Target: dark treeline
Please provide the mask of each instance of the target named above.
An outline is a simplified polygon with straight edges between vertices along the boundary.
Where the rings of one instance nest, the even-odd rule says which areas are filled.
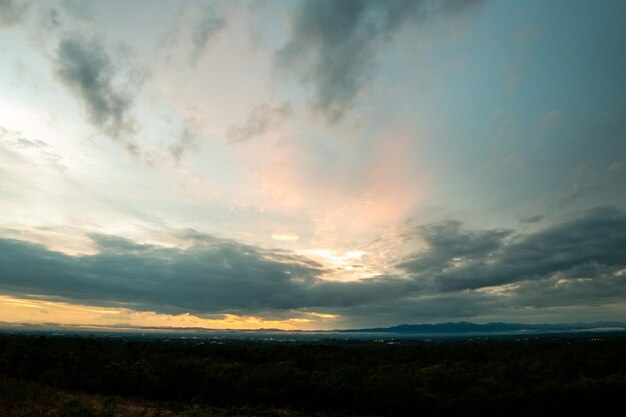
[[[595,340],[584,338],[521,341],[408,342],[392,345],[369,342],[262,343],[248,342],[226,342],[222,344],[187,340],[155,341],[94,338],[11,335],[0,335],[0,375],[66,389],[109,395],[128,396],[173,403],[200,404],[213,407],[277,407],[320,415],[463,415],[480,412],[484,415],[510,415],[605,414],[622,409],[626,391],[626,338],[610,338]]]

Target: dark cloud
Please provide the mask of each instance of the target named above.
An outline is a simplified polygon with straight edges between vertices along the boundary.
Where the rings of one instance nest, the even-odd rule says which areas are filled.
[[[86,256],[73,256],[51,251],[41,246],[17,240],[0,239],[0,291],[19,296],[33,295],[79,303],[114,306],[169,313],[189,312],[201,315],[236,313],[282,316],[291,312],[312,310],[344,315],[349,325],[361,323],[393,324],[426,320],[454,319],[503,314],[519,314],[524,311],[573,307],[598,308],[623,301],[626,297],[626,213],[607,207],[592,209],[531,234],[516,234],[507,230],[467,231],[456,221],[422,226],[414,230],[428,246],[398,265],[402,273],[350,282],[327,281],[320,278],[330,272],[309,259],[284,250],[268,250],[188,230],[176,235],[190,246],[186,249],[170,248],[138,243],[114,236],[90,235],[100,253]]]
[[[277,64],[281,67],[296,71],[303,82],[312,85],[313,89],[312,105],[315,110],[321,112],[331,124],[339,121],[350,111],[361,90],[374,75],[375,56],[380,48],[391,41],[395,32],[408,21],[415,21],[442,10],[447,15],[458,14],[468,7],[481,2],[401,0],[346,0],[338,2],[333,0],[304,0],[299,3],[291,19],[291,27],[287,43],[277,54]]]
[[[454,321],[500,313],[508,308],[507,302],[496,296],[474,291],[472,292],[453,292],[441,294],[418,296],[407,296],[396,299],[392,302],[385,300],[347,307],[336,307],[331,311],[349,318],[349,327],[372,327],[394,325],[406,323]]]
[[[385,277],[348,283],[319,280],[324,268],[315,262],[287,251],[263,249],[190,231],[180,235],[193,245],[185,250],[139,244],[116,236],[90,235],[100,253],[88,256],[72,256],[48,250],[41,246],[16,240],[0,239],[0,287],[2,291],[23,296],[31,294],[48,297],[59,297],[74,302],[114,306],[122,305],[136,309],[170,313],[191,312],[202,314],[233,312],[253,313],[303,309],[317,307],[355,306],[387,299],[397,299],[410,290],[414,283],[393,277]]]
[[[154,249],[153,245],[139,244],[127,239],[111,235],[91,234],[89,236],[101,253],[131,254],[145,251],[146,250]]]
[[[573,306],[599,306],[619,302],[623,302],[626,297],[626,277],[603,274],[602,271],[594,271],[598,274],[591,278],[587,277],[575,278],[562,278],[556,277],[543,281],[527,281],[516,287],[507,298],[510,304],[539,309]]]
[[[85,107],[89,121],[103,132],[113,138],[124,140],[131,151],[136,151],[135,146],[127,140],[127,136],[133,134],[136,128],[136,123],[131,111],[133,104],[133,94],[116,83],[116,78],[119,71],[103,44],[96,39],[88,40],[78,35],[73,35],[62,39],[58,48],[56,60],[56,68],[57,74],[61,80],[75,96],[79,98]]]
[[[231,126],[227,133],[228,139],[232,142],[241,142],[262,135],[270,130],[279,126],[289,117],[293,114],[291,103],[287,102],[279,106],[273,107],[267,104],[260,105],[252,109],[246,122],[241,125]]]
[[[313,285],[321,271],[319,265],[303,258],[280,252],[275,253],[225,240],[205,236],[189,250],[172,249],[138,244],[121,238],[94,235],[92,237],[100,250],[99,254],[88,256],[72,256],[50,251],[40,246],[13,240],[0,240],[0,284],[5,291],[21,294],[36,294],[59,297],[74,301],[108,305],[126,305],[134,308],[168,312],[192,311],[201,313],[293,308],[300,305],[299,297],[307,287]]]
[[[483,260],[495,251],[503,246],[504,239],[513,232],[506,230],[469,231],[462,228],[462,224],[457,221],[449,221],[417,227],[414,233],[422,238],[428,246],[427,250],[419,252],[397,265],[403,269],[412,273],[423,274],[427,273],[436,274],[461,262],[465,263]]]
[[[400,267],[417,279],[426,280],[435,288],[441,291],[470,290],[528,281],[547,281],[557,279],[563,282],[582,278],[596,279],[611,277],[626,267],[626,259],[623,255],[623,249],[626,245],[626,214],[616,209],[603,207],[592,209],[568,220],[553,225],[533,234],[511,236],[505,239],[511,233],[504,231],[488,231],[472,232],[463,230],[457,223],[451,227],[447,224],[421,229],[422,235],[430,249],[423,253],[419,253],[401,263]]]

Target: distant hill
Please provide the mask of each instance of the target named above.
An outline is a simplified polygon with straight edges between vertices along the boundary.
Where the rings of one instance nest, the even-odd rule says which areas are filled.
[[[510,323],[495,322],[482,324],[463,321],[461,322],[452,322],[433,324],[403,324],[391,327],[342,330],[336,331],[342,333],[383,333],[406,334],[430,334],[434,335],[445,334],[468,334],[475,333],[479,334],[500,333],[541,332],[569,332],[603,330],[622,330],[626,331],[626,323],[622,322],[567,323],[553,324],[532,324]]]
[[[528,324],[495,322],[480,324],[465,321],[430,324],[405,324],[389,327],[331,330],[293,330],[265,329],[247,330],[202,328],[198,327],[136,326],[125,324],[101,326],[95,325],[67,325],[55,323],[10,323],[0,321],[0,331],[35,333],[115,335],[158,337],[186,337],[190,336],[246,339],[263,338],[268,340],[277,339],[309,339],[330,338],[377,339],[381,336],[406,338],[440,336],[440,337],[482,335],[538,335],[555,333],[626,332],[626,322],[560,323]]]

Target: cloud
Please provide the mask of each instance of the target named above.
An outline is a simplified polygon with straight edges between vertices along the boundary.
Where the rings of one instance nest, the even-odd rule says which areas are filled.
[[[575,285],[576,279],[584,278],[600,282],[626,267],[626,260],[623,256],[623,249],[626,244],[626,213],[613,208],[603,207],[586,211],[575,217],[548,227],[536,233],[525,235],[514,235],[509,231],[466,231],[456,223],[431,226],[419,230],[429,247],[426,252],[416,254],[398,265],[415,279],[427,281],[439,291],[451,291],[470,290],[516,283],[544,282],[547,288],[557,280]],[[624,279],[615,284],[625,285]]]
[[[279,126],[289,117],[293,114],[291,103],[287,102],[281,105],[273,107],[267,104],[262,104],[253,108],[250,112],[247,120],[244,124],[232,126],[228,129],[227,136],[231,142],[242,142],[264,134],[270,130]]]
[[[224,16],[228,7],[228,3],[209,3],[201,7],[195,6],[183,7],[179,12],[175,20],[174,24],[161,40],[161,46],[164,50],[166,59],[169,63],[183,59],[188,59],[189,64],[194,68],[197,63],[205,54],[213,43],[217,40],[218,36],[227,26],[227,20]],[[177,50],[183,51],[184,56],[177,55]],[[215,6],[220,6],[217,12]]]
[[[272,239],[280,241],[293,242],[297,241],[300,237],[296,234],[288,231],[277,231],[272,233],[271,237]]]
[[[475,4],[482,3],[478,1],[442,1],[428,2],[417,0],[392,0],[388,1],[366,0],[351,0],[338,2],[331,0],[306,0],[299,3],[291,19],[289,37],[284,47],[279,50],[276,56],[276,62],[278,66],[295,72],[303,82],[313,87],[312,107],[323,115],[329,123],[337,123],[352,109],[357,98],[368,81],[375,76],[375,58],[380,49],[391,41],[396,31],[408,21],[415,21],[439,11],[446,15],[457,15]]]
[[[0,26],[13,26],[19,23],[23,18],[27,8],[27,4],[14,0],[0,0]]]
[[[506,310],[506,304],[508,300],[504,302],[494,295],[474,291],[472,292],[451,292],[443,294],[434,294],[422,296],[414,296],[399,298],[391,302],[387,300],[380,302],[374,301],[367,304],[334,309],[339,315],[350,317],[350,326],[354,328],[385,326],[405,323],[436,322],[455,320],[467,320],[468,318],[485,316]]]
[[[586,181],[573,184],[571,190],[561,193],[558,198],[558,205],[561,207],[571,203],[587,195],[598,191],[602,189],[606,189],[613,193],[619,193],[623,187],[622,183],[624,179],[622,175],[620,175],[624,165],[623,162],[614,161],[608,165],[606,169],[590,176]]]
[[[314,283],[321,270],[319,264],[281,251],[272,252],[226,240],[204,235],[194,237],[194,246],[188,250],[142,245],[125,239],[109,236],[91,235],[100,250],[99,254],[88,256],[72,256],[48,250],[41,246],[8,239],[0,240],[1,288],[15,294],[37,294],[79,302],[113,306],[126,305],[135,309],[165,312],[190,311],[204,313],[232,311],[294,308],[301,305],[302,292]]]
[[[5,173],[5,178],[1,178],[0,183],[11,184],[11,188],[18,188],[26,186],[22,181],[24,176],[19,174],[21,168],[31,172],[34,166],[45,166],[52,167],[59,172],[65,172],[64,156],[47,143],[38,139],[31,138],[27,138],[20,132],[0,126],[0,160],[0,164],[9,169]],[[41,184],[40,180],[37,184]]]
[[[589,182],[582,184],[574,184],[573,189],[567,192],[560,194],[558,198],[558,206],[562,207],[579,199],[585,195],[593,191],[598,189],[607,184],[606,179],[600,179],[598,180],[593,180]]]
[[[45,142],[37,139],[29,139],[23,136],[20,132],[5,128],[4,126],[0,126],[0,138],[1,142],[7,143],[11,143],[15,148],[26,148],[24,149],[33,148],[37,149],[40,148],[44,148],[48,146]]]
[[[543,220],[546,216],[537,214],[538,215],[520,216],[516,219],[521,223],[528,224],[533,223],[537,223]]]
[[[196,149],[198,145],[198,141],[197,132],[193,129],[188,126],[186,126],[183,130],[177,141],[170,145],[169,150],[172,156],[176,162],[179,162],[184,153],[190,150]]]
[[[71,35],[61,40],[57,51],[56,63],[56,71],[59,78],[65,85],[84,105],[89,121],[104,133],[113,138],[123,140],[131,151],[136,152],[136,147],[126,138],[136,132],[136,122],[131,112],[133,105],[133,95],[128,88],[123,88],[116,81],[119,71],[103,44],[96,39],[88,40],[78,35]],[[137,88],[137,82],[132,87]]]
[[[202,19],[195,24],[192,30],[191,36],[192,44],[191,60],[192,64],[195,64],[197,60],[201,57],[206,50],[209,44],[224,27],[226,23],[225,19],[219,17],[215,17],[212,13],[205,13]]]
[[[428,249],[417,253],[402,262],[397,266],[411,273],[423,274],[427,272],[437,274],[459,262],[472,262],[483,259],[502,246],[505,238],[513,233],[509,230],[492,230],[470,231],[463,229],[461,223],[457,221],[447,221],[417,227],[414,232],[426,243]]]
[[[458,222],[450,221],[422,226],[412,230],[428,246],[398,264],[398,274],[347,282],[327,281],[320,278],[332,272],[315,262],[289,251],[263,249],[189,230],[179,235],[189,246],[185,249],[142,244],[114,236],[90,235],[100,252],[94,255],[73,256],[49,250],[39,245],[11,239],[0,239],[0,288],[3,293],[18,296],[34,295],[81,304],[115,306],[164,313],[220,314],[224,313],[264,315],[290,311],[316,311],[322,314],[339,314],[349,323],[365,321],[395,324],[399,322],[479,316],[532,309],[551,309],[572,306],[594,306],[618,302],[626,297],[626,260],[622,254],[626,243],[626,213],[610,207],[600,207],[583,212],[531,234],[519,234],[503,229],[467,230]]]
[[[330,308],[360,305],[380,300],[397,299],[407,292],[412,283],[391,276],[348,283],[320,280],[320,276],[327,271],[318,263],[288,251],[264,249],[192,231],[181,235],[192,246],[187,249],[169,248],[137,243],[120,237],[94,234],[90,236],[99,251],[96,255],[73,256],[49,250],[40,245],[12,239],[0,239],[0,291],[17,296],[36,295],[45,298],[83,304],[131,308],[137,310],[176,314],[189,311],[195,314],[236,313],[268,314],[289,310],[305,310],[315,307]]]

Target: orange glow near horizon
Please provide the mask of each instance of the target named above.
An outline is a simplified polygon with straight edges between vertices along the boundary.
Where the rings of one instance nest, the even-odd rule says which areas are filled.
[[[209,319],[186,313],[177,315],[138,311],[127,308],[104,307],[28,298],[19,298],[0,295],[0,321],[13,324],[57,324],[65,326],[77,326],[91,328],[136,328],[140,331],[142,327],[169,328],[191,328],[249,330],[268,328],[287,330],[310,330],[330,328],[328,322],[338,320],[340,316],[326,313],[306,312],[300,317],[292,317],[281,320],[266,319],[258,316],[223,314],[221,319]]]

